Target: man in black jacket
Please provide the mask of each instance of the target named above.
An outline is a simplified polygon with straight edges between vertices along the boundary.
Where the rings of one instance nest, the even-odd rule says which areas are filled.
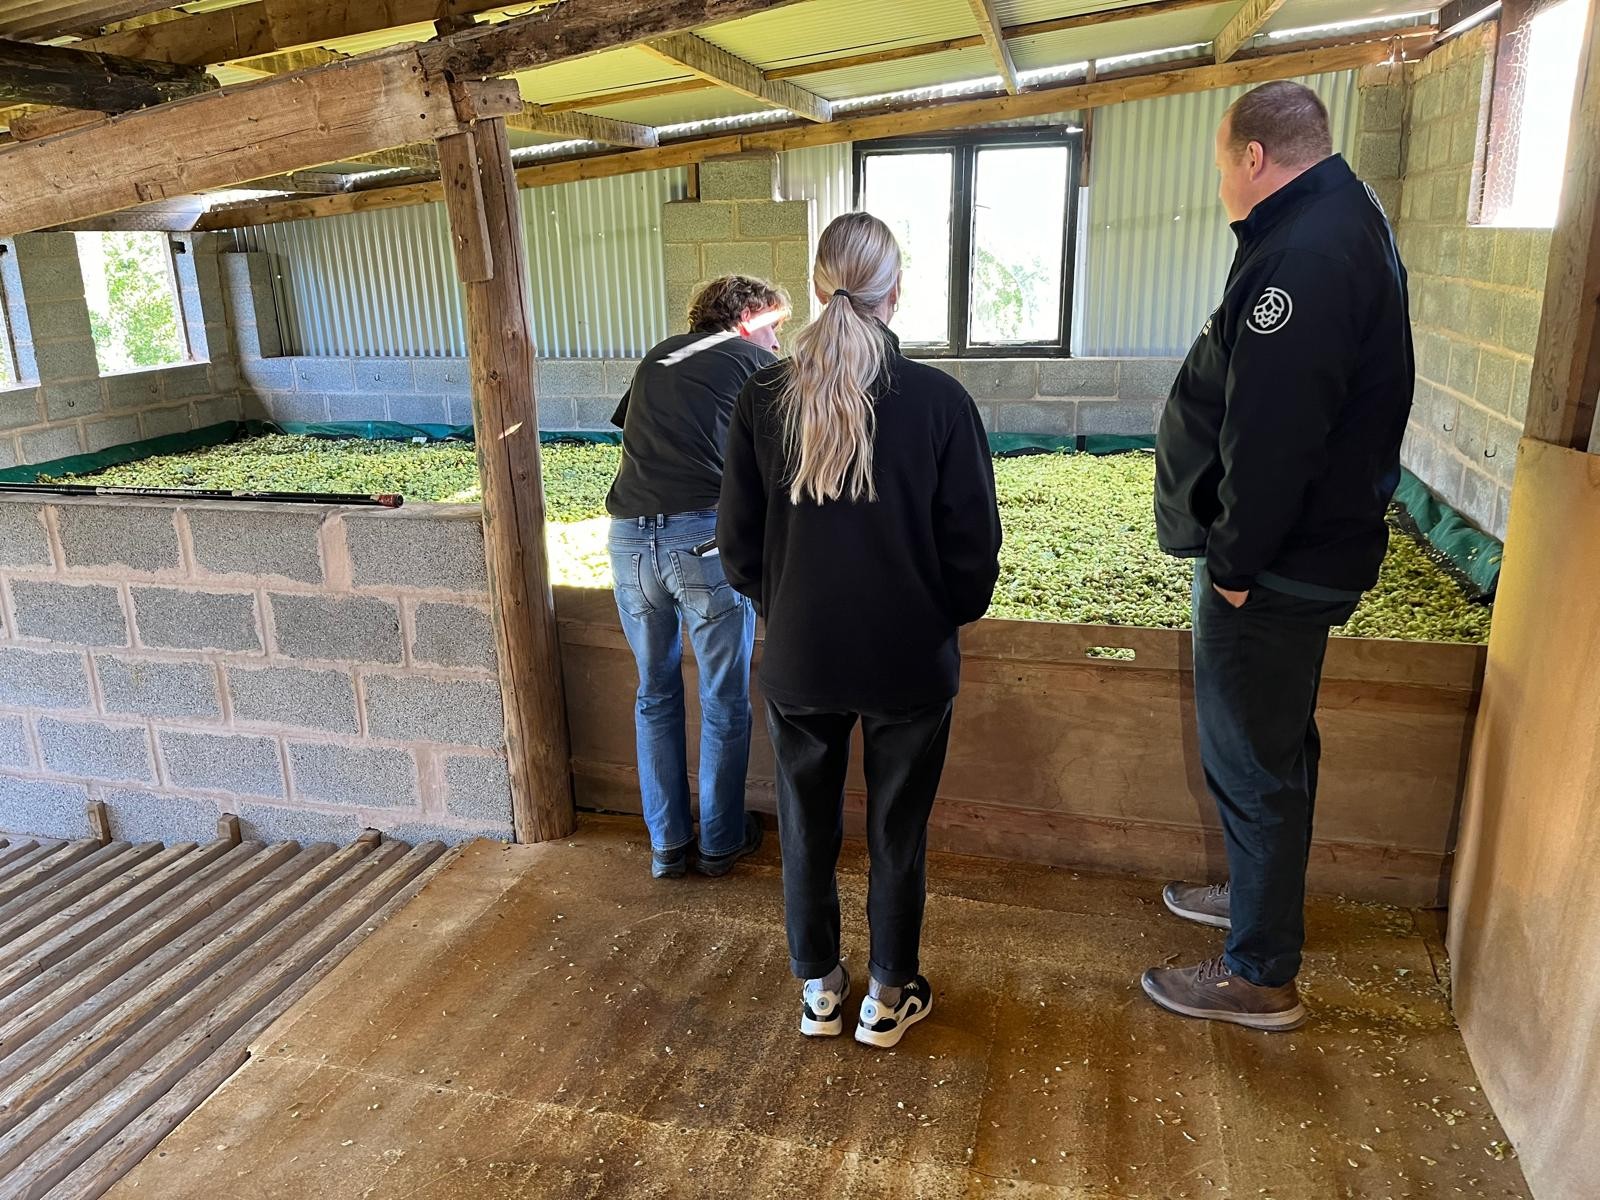
[[[1406,277],[1388,221],[1372,192],[1332,150],[1326,110],[1314,93],[1298,84],[1277,81],[1249,92],[1227,112],[1216,137],[1221,196],[1239,243],[1222,301],[1187,355],[1162,417],[1158,438],[1156,514],[1161,545],[1170,554],[1196,559],[1193,620],[1195,689],[1203,766],[1221,815],[1231,876],[1226,884],[1168,884],[1162,898],[1175,914],[1229,931],[1225,954],[1197,966],[1148,970],[1142,985],[1156,1003],[1181,1014],[1272,1030],[1294,1029],[1306,1019],[1295,986],[1304,937],[1303,904],[1320,746],[1314,713],[1329,631],[1347,620],[1376,577],[1387,546],[1386,509],[1399,478],[1399,451],[1412,399],[1414,372]]]

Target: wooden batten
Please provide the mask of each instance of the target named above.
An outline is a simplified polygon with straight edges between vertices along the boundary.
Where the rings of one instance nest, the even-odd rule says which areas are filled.
[[[1219,64],[1228,62],[1256,35],[1284,4],[1286,0],[1246,0],[1214,39],[1214,59]]]

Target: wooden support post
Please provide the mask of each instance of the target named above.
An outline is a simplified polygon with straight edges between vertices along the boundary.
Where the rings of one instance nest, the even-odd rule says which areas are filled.
[[[528,270],[517,189],[504,118],[491,118],[438,140],[445,202],[466,296],[468,348],[477,452],[482,485],[485,547],[505,723],[516,839],[534,843],[571,834],[575,824],[569,743],[555,611],[548,570],[531,322],[527,306]]]
[[[101,845],[106,845],[113,839],[108,808],[102,801],[92,801],[87,806],[87,813],[91,834]]]
[[[239,845],[242,839],[240,820],[236,814],[226,813],[220,817],[217,827],[217,836],[219,840],[225,841],[234,846]]]
[[[1526,437],[1581,450],[1589,449],[1594,436],[1600,384],[1600,12],[1591,0],[1577,95],[1574,102],[1559,216],[1552,239],[1541,320],[1532,371],[1531,390],[1524,430]]]

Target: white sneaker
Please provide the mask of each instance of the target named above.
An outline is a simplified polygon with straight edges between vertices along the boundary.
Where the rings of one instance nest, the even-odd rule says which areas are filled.
[[[802,1034],[811,1037],[838,1036],[843,1032],[843,1006],[850,993],[849,975],[846,971],[840,990],[830,990],[825,987],[822,979],[812,979],[805,981],[803,989],[803,1011],[800,1027]]]
[[[855,1035],[857,1042],[881,1048],[891,1048],[898,1044],[907,1028],[926,1017],[932,1011],[933,1001],[931,987],[925,977],[918,975],[913,981],[902,988],[898,1004],[892,1010],[869,995],[862,1003]]]

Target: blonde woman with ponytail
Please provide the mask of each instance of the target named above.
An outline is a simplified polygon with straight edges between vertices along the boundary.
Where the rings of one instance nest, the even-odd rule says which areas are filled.
[[[889,1048],[932,1010],[932,989],[920,971],[919,946],[925,895],[926,827],[942,771],[959,677],[958,629],[986,612],[997,577],[1001,530],[985,433],[973,400],[951,376],[905,357],[890,326],[900,295],[902,253],[887,225],[859,211],[833,220],[820,238],[812,277],[821,312],[794,340],[792,356],[757,372],[743,388],[731,418],[718,519],[718,542],[728,580],[754,602],[767,624],[761,676],[777,767],[787,933],[793,973],[803,981],[801,1031],[810,1036],[839,1035],[851,984],[840,955],[840,917],[835,871],[842,836],[844,788],[853,728],[862,725],[868,798],[870,984],[854,1034],[862,1043]]]

